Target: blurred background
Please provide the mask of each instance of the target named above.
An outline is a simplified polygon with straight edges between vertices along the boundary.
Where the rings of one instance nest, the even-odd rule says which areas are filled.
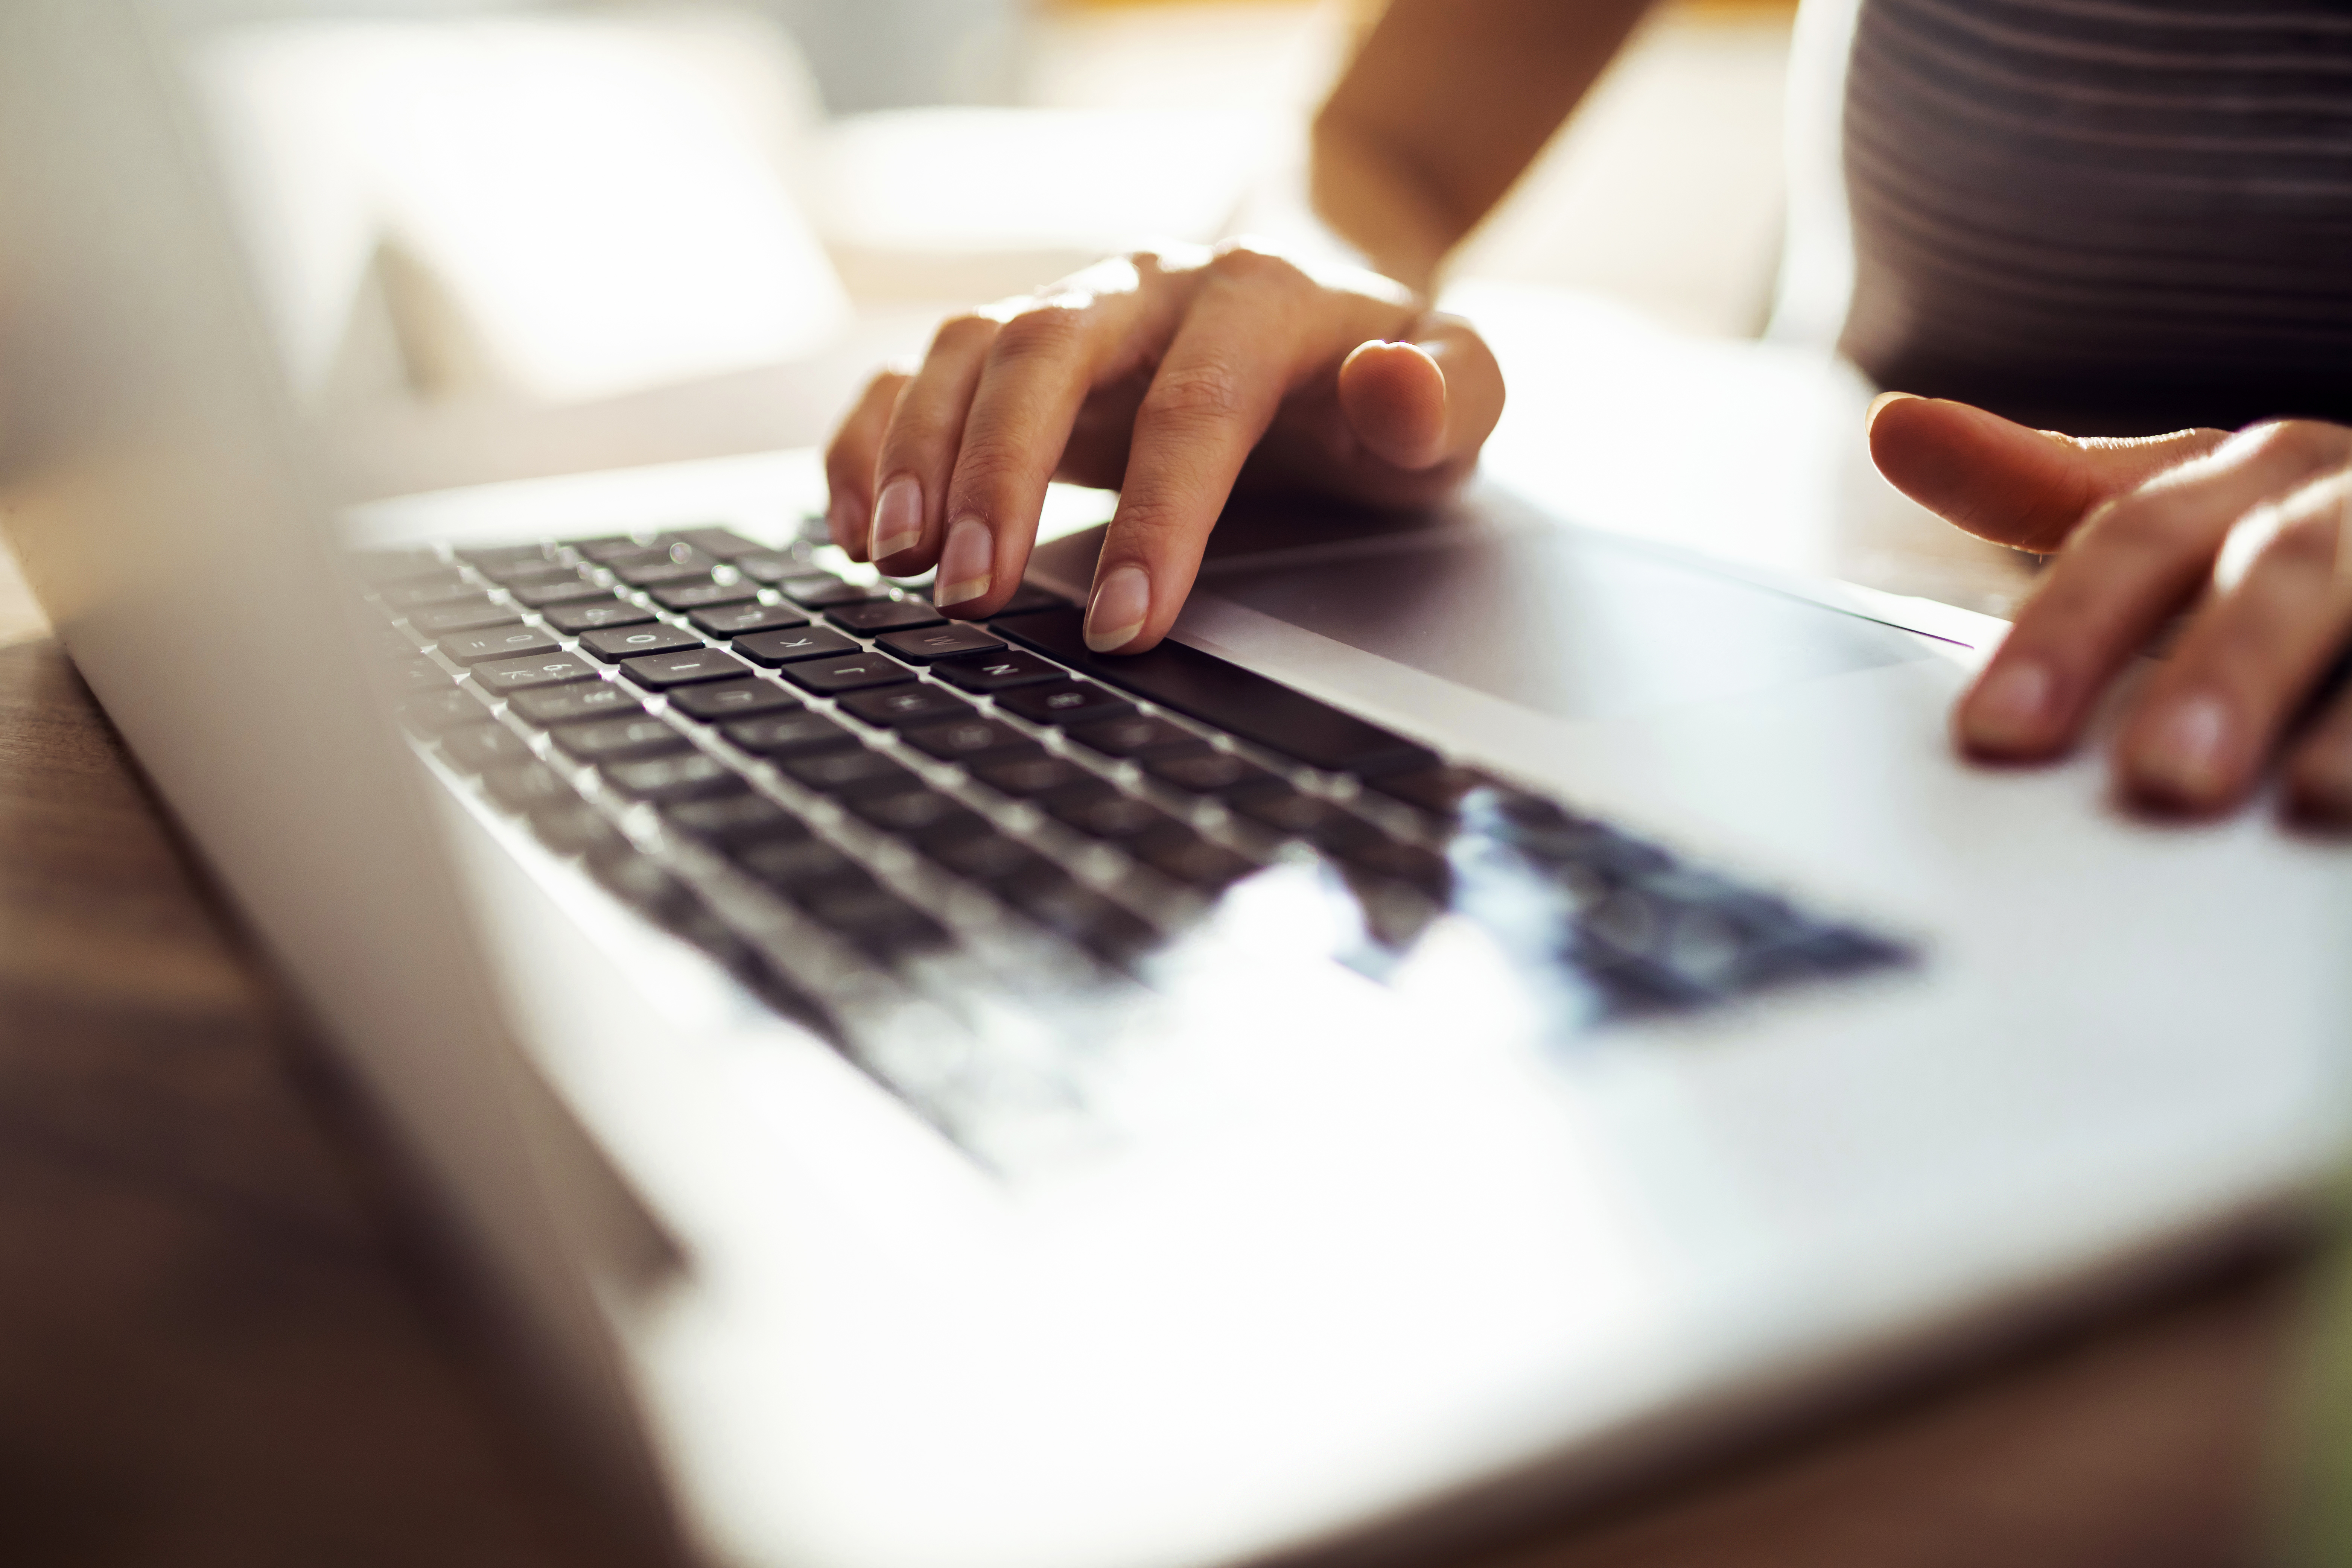
[[[878,363],[918,353],[945,310],[1024,290],[1134,243],[1283,228],[1296,203],[1306,124],[1378,0],[738,0],[732,4],[515,5],[436,0],[169,0],[184,32],[292,378],[325,425],[353,497],[815,443]],[[1783,108],[1794,0],[1679,0],[1660,8],[1593,97],[1458,258],[1454,284],[1518,300],[1546,296],[1700,340],[1752,338],[1766,322],[1781,243]]]

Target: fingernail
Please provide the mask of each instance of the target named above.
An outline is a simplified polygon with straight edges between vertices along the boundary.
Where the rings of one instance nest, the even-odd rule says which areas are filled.
[[[2003,666],[1990,676],[1969,698],[1963,711],[1962,726],[1969,744],[1993,752],[2029,749],[2046,742],[2054,683],[2049,668],[2037,661],[2021,659]]]
[[[992,535],[985,521],[977,518],[966,518],[957,521],[949,531],[940,560],[933,595],[934,605],[941,608],[983,595],[992,584]]]
[[[919,482],[911,476],[902,475],[890,480],[881,490],[874,511],[869,557],[877,562],[916,546],[922,533],[922,496]]]
[[[2220,698],[2200,693],[2184,700],[2160,721],[2150,742],[2141,751],[2135,771],[2143,782],[2152,784],[2185,800],[2204,801],[2219,794],[2226,783],[2225,754],[2231,722],[2229,708]]]
[[[1143,569],[1133,565],[1122,565],[1112,570],[1098,582],[1091,601],[1085,626],[1085,640],[1089,649],[1098,653],[1113,652],[1136,638],[1150,611],[1150,583]]]
[[[1897,402],[1907,400],[1916,400],[1916,395],[1890,390],[1882,393],[1873,399],[1868,406],[1865,416],[1865,434],[1874,426],[1881,413],[1887,407]]]

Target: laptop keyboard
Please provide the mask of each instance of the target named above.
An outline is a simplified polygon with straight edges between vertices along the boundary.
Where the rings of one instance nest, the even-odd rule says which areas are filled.
[[[1309,872],[1352,912],[1351,936],[1333,956],[1379,979],[1407,960],[1423,933],[1448,915],[1476,921],[1556,1005],[1566,1035],[1621,1018],[1714,1006],[1763,989],[1899,964],[1903,947],[1681,859],[1662,847],[1482,773],[1239,667],[1172,642],[1140,657],[1102,658],[1085,648],[1078,608],[1030,586],[985,624],[946,620],[920,595],[853,582],[819,567],[810,541],[778,548],[709,527],[652,535],[377,553],[362,558],[407,727],[422,748],[642,916],[699,947],[781,1011],[818,1026],[946,1130],[982,1153],[1008,1105],[1062,1121],[1085,1115],[1086,1086],[1063,1041],[971,1016],[975,994],[1110,994],[1152,984],[1155,966],[1234,889],[1273,868]]]

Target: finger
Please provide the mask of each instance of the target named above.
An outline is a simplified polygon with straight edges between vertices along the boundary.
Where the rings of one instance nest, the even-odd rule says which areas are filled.
[[[825,462],[829,493],[827,521],[832,542],[855,555],[861,549],[873,503],[872,484],[876,457],[899,393],[910,378],[901,372],[883,371],[868,383],[826,448]]]
[[[1874,461],[1895,487],[1962,529],[1995,542],[2044,553],[2053,552],[2090,511],[2183,462],[2213,450],[2228,438],[2228,432],[2197,428],[2142,438],[2089,438],[2034,430],[1965,404],[1889,392],[1873,402],[1866,431]]]
[[[2340,474],[2305,488],[2276,506],[2256,507],[2235,531],[2267,535],[2237,583],[2198,616],[2163,668],[2152,676],[2117,743],[2117,770],[2126,787],[2146,803],[2174,810],[2208,814],[2233,805],[2251,791],[2284,730],[2311,694],[2352,629],[2352,562],[2347,561],[2344,521],[2352,479]]]
[[[939,328],[920,366],[900,394],[877,450],[870,474],[872,502],[858,547],[849,552],[855,559],[871,559],[886,572],[904,575],[926,569],[936,556],[939,505],[961,444],[969,406],[990,350],[1001,328],[997,313],[985,309],[950,319]]]
[[[2105,505],[2070,538],[2009,637],[1959,706],[1956,725],[1962,743],[1980,755],[2015,761],[2049,756],[2071,743],[2097,693],[2169,616],[2207,582],[2230,525],[2261,500],[2294,489],[2352,452],[2352,430],[2299,421],[2252,427],[2214,450]]]
[[[1474,457],[1499,418],[1503,402],[1503,378],[1490,350],[1467,324],[1449,318],[1433,318],[1408,342],[1367,342],[1349,353],[1339,368],[1337,389],[1339,410],[1352,437],[1377,462],[1408,472],[1421,472]]]
[[[2284,772],[2285,803],[2290,815],[2309,825],[2338,830],[2352,828],[2352,686],[2336,695],[2309,731],[2294,745]]]
[[[1336,382],[1337,363],[1348,347],[1396,330],[1409,318],[1399,300],[1325,289],[1288,261],[1254,250],[1224,251],[1212,263],[1139,411],[1121,498],[1098,559],[1086,624],[1087,643],[1097,651],[1142,651],[1163,637],[1192,586],[1206,541],[1245,461],[1291,391],[1319,376]]]
[[[934,599],[940,608],[961,616],[983,616],[1003,604],[1020,583],[1049,483],[1090,390],[1158,357],[1171,333],[1191,283],[1145,257],[1089,270],[1066,289],[1033,301],[1003,322],[982,371],[945,494],[946,525]]]

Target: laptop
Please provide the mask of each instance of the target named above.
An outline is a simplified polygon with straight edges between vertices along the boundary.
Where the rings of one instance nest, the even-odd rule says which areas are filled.
[[[622,1500],[694,1562],[971,1567],[1406,1560],[2148,1281],[2302,1209],[2337,1150],[2347,860],[2253,814],[2193,831],[2139,825],[2105,802],[2096,764],[1995,773],[1953,758],[1943,715],[1998,623],[1830,583],[1790,581],[1576,529],[1497,489],[1395,517],[1265,503],[1230,514],[1171,645],[1133,659],[1087,654],[1074,607],[1092,567],[1087,496],[1065,495],[1023,595],[985,626],[950,623],[818,543],[816,464],[799,453],[449,493],[338,512],[288,396],[161,35],[124,0],[23,1],[0,10],[0,513],[44,607],[164,800],[333,1047],[375,1098],[516,1320],[550,1403]]]

